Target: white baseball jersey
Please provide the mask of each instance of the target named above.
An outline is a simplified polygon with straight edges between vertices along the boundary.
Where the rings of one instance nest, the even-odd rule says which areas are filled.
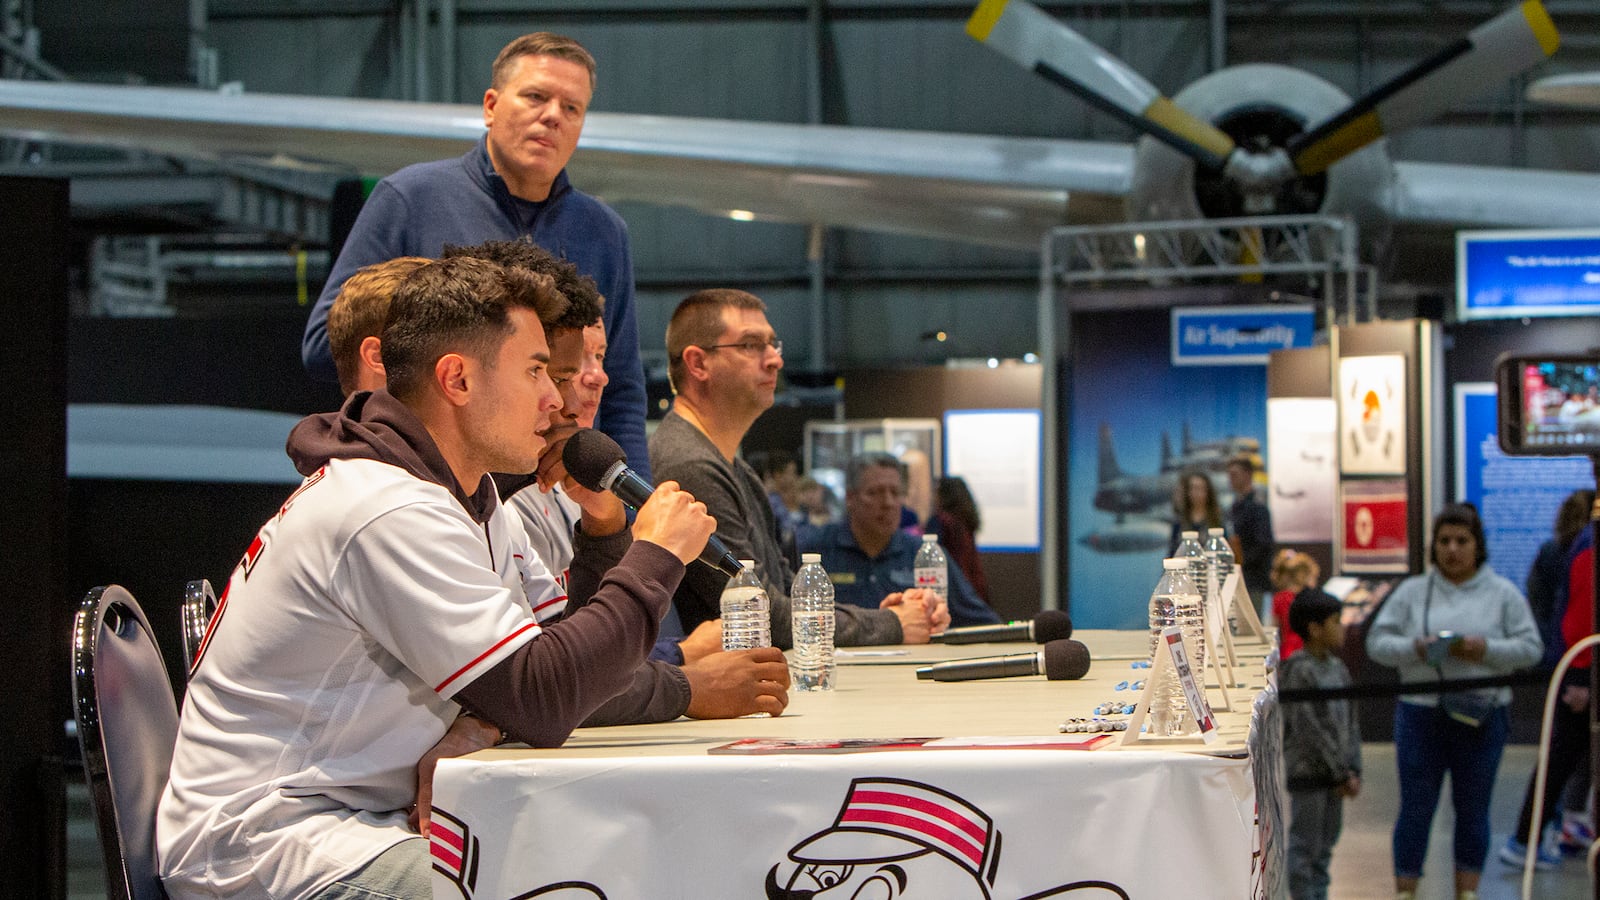
[[[259,533],[231,576],[205,640],[184,703],[171,777],[158,810],[159,869],[173,897],[231,895],[303,898],[352,873],[412,833],[406,826],[406,810],[415,800],[416,764],[457,718],[456,692],[527,642],[564,609],[567,594],[531,550],[519,518],[497,503],[488,523],[478,524],[446,488],[379,461],[335,459],[308,477]]]
[[[573,535],[582,513],[581,508],[559,484],[546,494],[537,484],[531,484],[512,495],[505,503],[519,514],[533,550],[563,586],[567,585],[574,554]]]

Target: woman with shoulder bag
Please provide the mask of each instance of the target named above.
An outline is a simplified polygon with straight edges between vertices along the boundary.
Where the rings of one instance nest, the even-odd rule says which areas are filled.
[[[1366,648],[1372,660],[1396,668],[1403,683],[1425,685],[1461,679],[1502,676],[1537,663],[1543,650],[1538,628],[1520,590],[1488,566],[1482,522],[1471,504],[1454,504],[1441,511],[1433,523],[1432,571],[1405,579],[1388,598],[1369,631]],[[1457,900],[1474,900],[1489,846],[1489,813],[1491,794],[1507,733],[1510,687],[1401,695],[1395,709],[1394,737],[1401,797],[1392,843],[1398,900],[1412,900],[1421,876],[1431,824],[1446,772],[1450,773],[1455,821],[1453,848]]]

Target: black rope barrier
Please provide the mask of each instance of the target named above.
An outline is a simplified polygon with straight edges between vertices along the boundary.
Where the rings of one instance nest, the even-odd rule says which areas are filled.
[[[1547,685],[1551,673],[1537,670],[1524,670],[1502,676],[1405,683],[1363,683],[1341,688],[1306,688],[1279,690],[1279,703],[1323,701],[1338,699],[1364,699],[1404,695],[1433,694],[1474,690],[1493,687],[1531,685]]]

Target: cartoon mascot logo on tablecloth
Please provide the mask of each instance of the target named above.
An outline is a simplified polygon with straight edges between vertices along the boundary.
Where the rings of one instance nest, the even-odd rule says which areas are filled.
[[[430,850],[433,870],[444,875],[460,892],[464,900],[473,900],[480,858],[479,842],[464,821],[434,806],[430,816]],[[517,895],[509,900],[606,900],[605,892],[587,882],[565,881],[545,885]]]
[[[765,879],[766,900],[975,900],[989,900],[1000,861],[1001,836],[990,817],[961,797],[920,782],[886,778],[854,779],[833,825],[803,840],[788,852],[786,861],[773,866]],[[1034,900],[1086,889],[1101,892],[1101,896],[1128,899],[1126,892],[1107,882],[1083,881],[1029,895],[1021,900]]]

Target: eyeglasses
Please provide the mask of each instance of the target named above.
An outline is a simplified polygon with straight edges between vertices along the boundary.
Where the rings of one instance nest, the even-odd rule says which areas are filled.
[[[781,358],[783,354],[783,341],[775,338],[763,341],[751,340],[732,343],[726,343],[702,346],[700,348],[709,351],[725,348],[735,348],[752,355],[763,355],[768,347],[772,348]]]

